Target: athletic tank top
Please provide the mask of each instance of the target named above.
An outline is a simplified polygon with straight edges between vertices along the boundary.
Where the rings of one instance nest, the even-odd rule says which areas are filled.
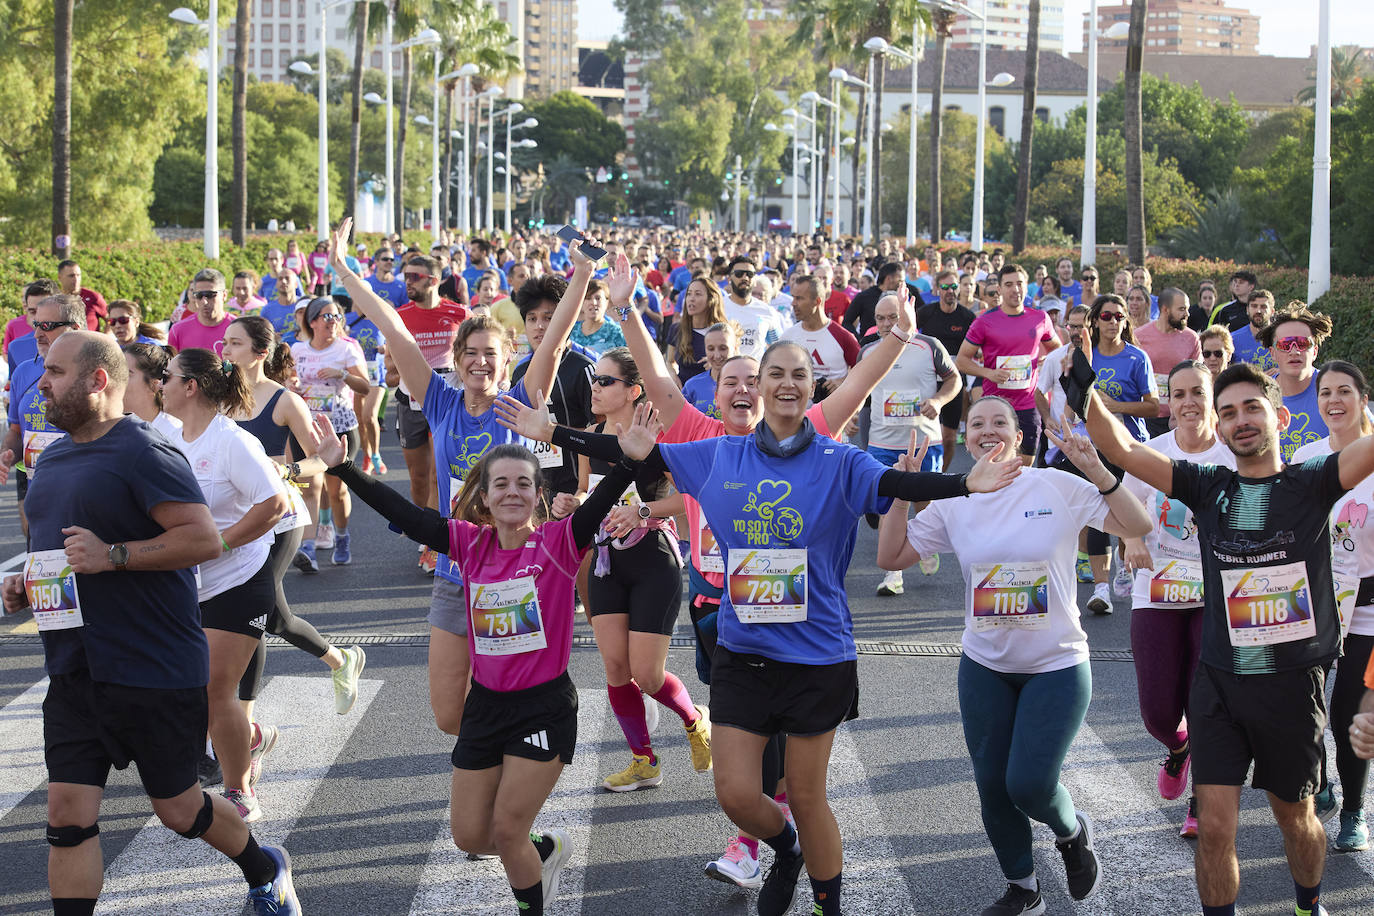
[[[260,441],[266,454],[273,458],[285,454],[287,438],[290,434],[289,427],[277,425],[272,419],[275,405],[286,390],[280,387],[255,418],[237,421],[239,426],[251,434]]]

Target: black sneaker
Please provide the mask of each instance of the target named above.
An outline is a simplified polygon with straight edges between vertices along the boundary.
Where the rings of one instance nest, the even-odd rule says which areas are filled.
[[[208,787],[218,785],[223,782],[222,769],[217,759],[204,753],[197,766],[197,774],[202,787]]]
[[[1045,913],[1046,907],[1039,890],[1031,891],[1014,884],[1009,884],[1007,892],[994,903],[982,911],[982,916],[1040,916]]]
[[[1056,846],[1065,863],[1067,882],[1071,897],[1075,900],[1084,900],[1097,890],[1100,880],[1099,862],[1093,849],[1093,826],[1089,816],[1079,810],[1076,814],[1080,829],[1077,835],[1069,840],[1056,840]]]
[[[795,900],[799,875],[804,862],[801,854],[794,856],[776,855],[773,864],[768,871],[759,894],[757,911],[760,916],[782,916],[790,911]]]

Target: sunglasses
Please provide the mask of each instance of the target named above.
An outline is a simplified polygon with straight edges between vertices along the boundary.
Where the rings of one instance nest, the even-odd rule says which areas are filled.
[[[191,380],[191,377],[173,373],[167,370],[164,370],[159,377],[161,382],[165,384],[169,382],[173,378],[181,378],[184,380]]]
[[[45,332],[51,332],[59,328],[66,327],[77,327],[76,323],[69,321],[34,321],[33,326],[37,329]]]
[[[380,263],[390,263],[394,262],[394,258],[390,257],[380,257],[375,260]]]
[[[1099,320],[1113,322],[1120,322],[1127,317],[1121,313],[1103,311],[1098,316]]]
[[[107,320],[109,324],[122,326],[130,324],[132,320],[132,316],[124,315],[123,316],[109,317]]]
[[[1083,275],[1080,279],[1084,282],[1095,282],[1099,279],[1097,275]]]
[[[732,272],[732,276],[736,278],[753,278],[756,272],[743,270],[736,270]]]
[[[222,290],[204,290],[192,293],[192,298],[200,300],[208,300],[213,299],[225,292]]]
[[[1275,346],[1280,350],[1286,352],[1305,352],[1312,348],[1314,344],[1313,338],[1304,336],[1290,336],[1279,339],[1275,342]]]
[[[329,323],[336,323],[344,321],[342,314],[330,313],[317,315],[317,319]]]
[[[408,272],[403,274],[404,280],[408,282],[420,282],[431,278],[431,275],[427,274],[410,273]]]
[[[950,291],[957,290],[960,286],[956,283],[951,284],[940,284],[938,288],[943,291]]]
[[[1222,358],[1225,354],[1225,350],[1212,350],[1204,349],[1201,351],[1204,358]]]
[[[629,384],[626,380],[614,376],[606,375],[593,375],[590,380],[595,385],[602,388],[606,388],[610,387],[616,383]]]

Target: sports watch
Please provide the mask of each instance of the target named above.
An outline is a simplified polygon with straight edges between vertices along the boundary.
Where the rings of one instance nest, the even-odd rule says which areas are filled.
[[[640,504],[638,508],[638,515],[643,520],[647,520],[651,518],[651,510],[647,504]]]
[[[126,544],[116,544],[110,546],[108,553],[108,558],[116,571],[126,571],[129,557],[129,552]]]

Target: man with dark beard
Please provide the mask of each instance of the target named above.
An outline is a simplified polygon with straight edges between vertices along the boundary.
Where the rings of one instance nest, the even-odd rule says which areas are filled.
[[[754,277],[757,271],[755,263],[746,256],[737,256],[730,262],[727,273],[727,294],[723,304],[725,316],[739,325],[741,329],[739,354],[761,359],[765,348],[779,338],[782,332],[782,326],[778,315],[769,305],[754,298],[752,291]]]
[[[1150,358],[1161,398],[1158,417],[1145,417],[1146,432],[1152,437],[1168,432],[1170,425],[1170,409],[1168,403],[1168,376],[1173,367],[1185,360],[1201,360],[1200,340],[1196,332],[1185,326],[1190,308],[1188,295],[1180,289],[1170,286],[1159,293],[1159,314],[1156,319],[1135,329],[1135,342]]]
[[[30,487],[31,549],[23,573],[5,578],[2,595],[6,614],[32,606],[43,643],[50,684],[43,706],[48,792],[49,883],[55,916],[91,916],[103,882],[97,818],[109,769],[134,763],[158,819],[188,839],[202,839],[241,867],[255,913],[300,914],[285,850],[259,846],[231,802],[203,791],[196,776],[208,722],[208,645],[200,620],[192,567],[220,555],[224,545],[191,468],[177,450],[145,422],[123,412],[123,395],[130,376],[123,354],[110,336],[82,330],[65,334],[49,348],[41,382],[49,422],[68,434],[48,447]]]

